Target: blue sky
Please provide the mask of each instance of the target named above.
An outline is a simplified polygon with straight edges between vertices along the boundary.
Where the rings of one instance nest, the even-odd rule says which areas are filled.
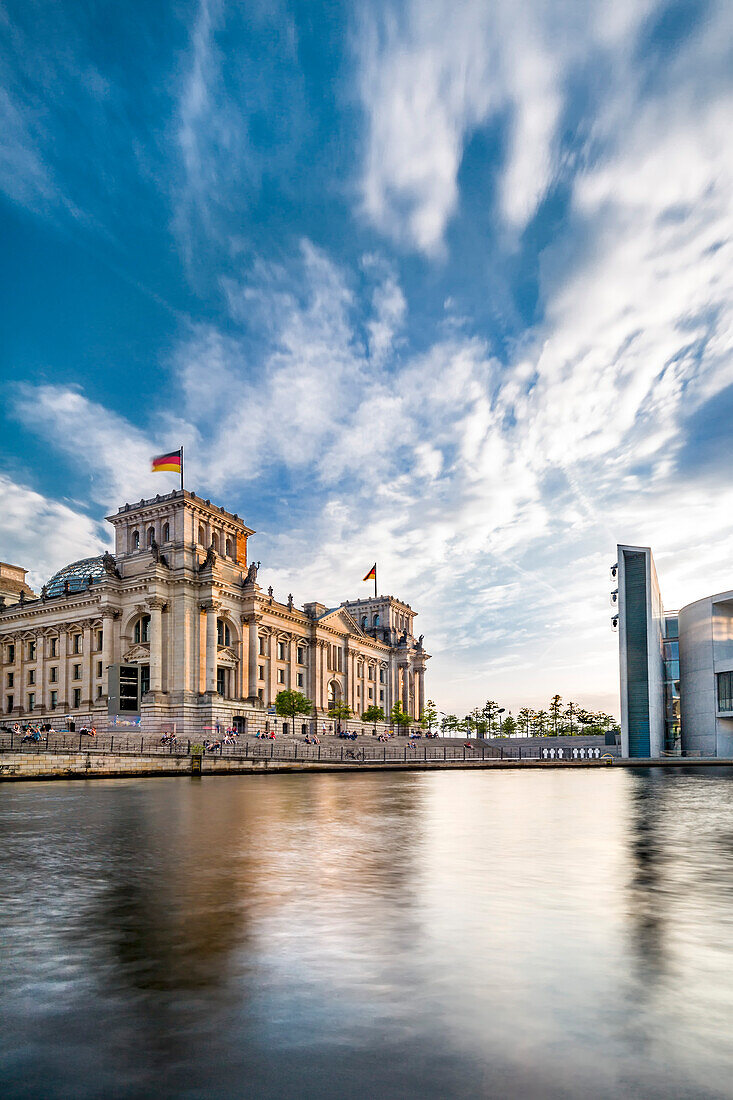
[[[277,594],[334,603],[366,592],[359,579],[377,558],[381,588],[412,603],[432,657],[428,689],[443,709],[465,711],[491,696],[510,707],[540,704],[556,691],[591,706],[617,710],[616,638],[610,630],[609,571],[618,541],[653,545],[668,607],[732,585],[733,490],[730,486],[733,316],[731,234],[733,6],[720,2],[415,1],[410,3],[58,3],[0,2],[0,235],[2,399],[0,406],[0,557],[28,567],[36,585],[73,558],[96,552],[112,540],[102,517],[120,503],[174,487],[175,478],[149,474],[150,454],[185,443],[188,487],[242,514],[259,533],[252,546]]]

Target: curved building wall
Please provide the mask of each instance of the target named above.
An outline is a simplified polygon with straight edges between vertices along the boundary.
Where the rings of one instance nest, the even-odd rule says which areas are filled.
[[[718,681],[719,674],[733,671],[733,591],[705,598],[682,608],[679,615],[682,747],[685,752],[708,756],[733,757],[733,712],[719,710]]]

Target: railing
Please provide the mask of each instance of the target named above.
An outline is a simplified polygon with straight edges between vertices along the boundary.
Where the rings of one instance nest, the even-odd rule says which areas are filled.
[[[328,741],[317,745],[295,740],[243,739],[230,744],[221,743],[204,751],[204,756],[236,760],[317,761],[358,765],[366,763],[412,763],[505,760],[547,760],[542,746],[493,746],[479,743],[470,745],[412,741],[405,743],[391,742],[384,744]],[[23,739],[22,735],[15,733],[0,735],[0,753],[9,751],[66,753],[74,752],[188,757],[194,745],[203,743],[181,738],[174,742],[164,742],[158,735],[90,735],[50,731],[37,741]],[[569,754],[553,762],[572,762]]]

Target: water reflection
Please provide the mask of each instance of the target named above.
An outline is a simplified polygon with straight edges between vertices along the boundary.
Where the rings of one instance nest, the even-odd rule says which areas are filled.
[[[730,829],[731,775],[599,772],[368,774],[23,785],[2,788],[0,835],[5,856],[0,884],[0,1003],[7,1037],[0,1054],[0,1084],[4,1096],[362,1096],[723,1096],[732,1095],[733,854]]]

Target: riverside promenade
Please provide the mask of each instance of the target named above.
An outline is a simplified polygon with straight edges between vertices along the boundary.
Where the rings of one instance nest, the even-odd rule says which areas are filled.
[[[263,774],[290,772],[382,770],[494,769],[523,768],[542,770],[549,768],[658,767],[662,768],[732,766],[733,760],[705,758],[620,759],[617,749],[595,745],[563,746],[562,757],[557,748],[548,749],[547,743],[498,744],[484,741],[461,742],[454,739],[407,740],[402,738],[383,743],[363,735],[357,742],[327,736],[317,746],[294,739],[248,740],[202,752],[188,742],[167,745],[152,737],[59,735],[51,733],[47,741],[18,743],[6,735],[0,739],[0,781],[37,779],[104,778],[141,776]]]

